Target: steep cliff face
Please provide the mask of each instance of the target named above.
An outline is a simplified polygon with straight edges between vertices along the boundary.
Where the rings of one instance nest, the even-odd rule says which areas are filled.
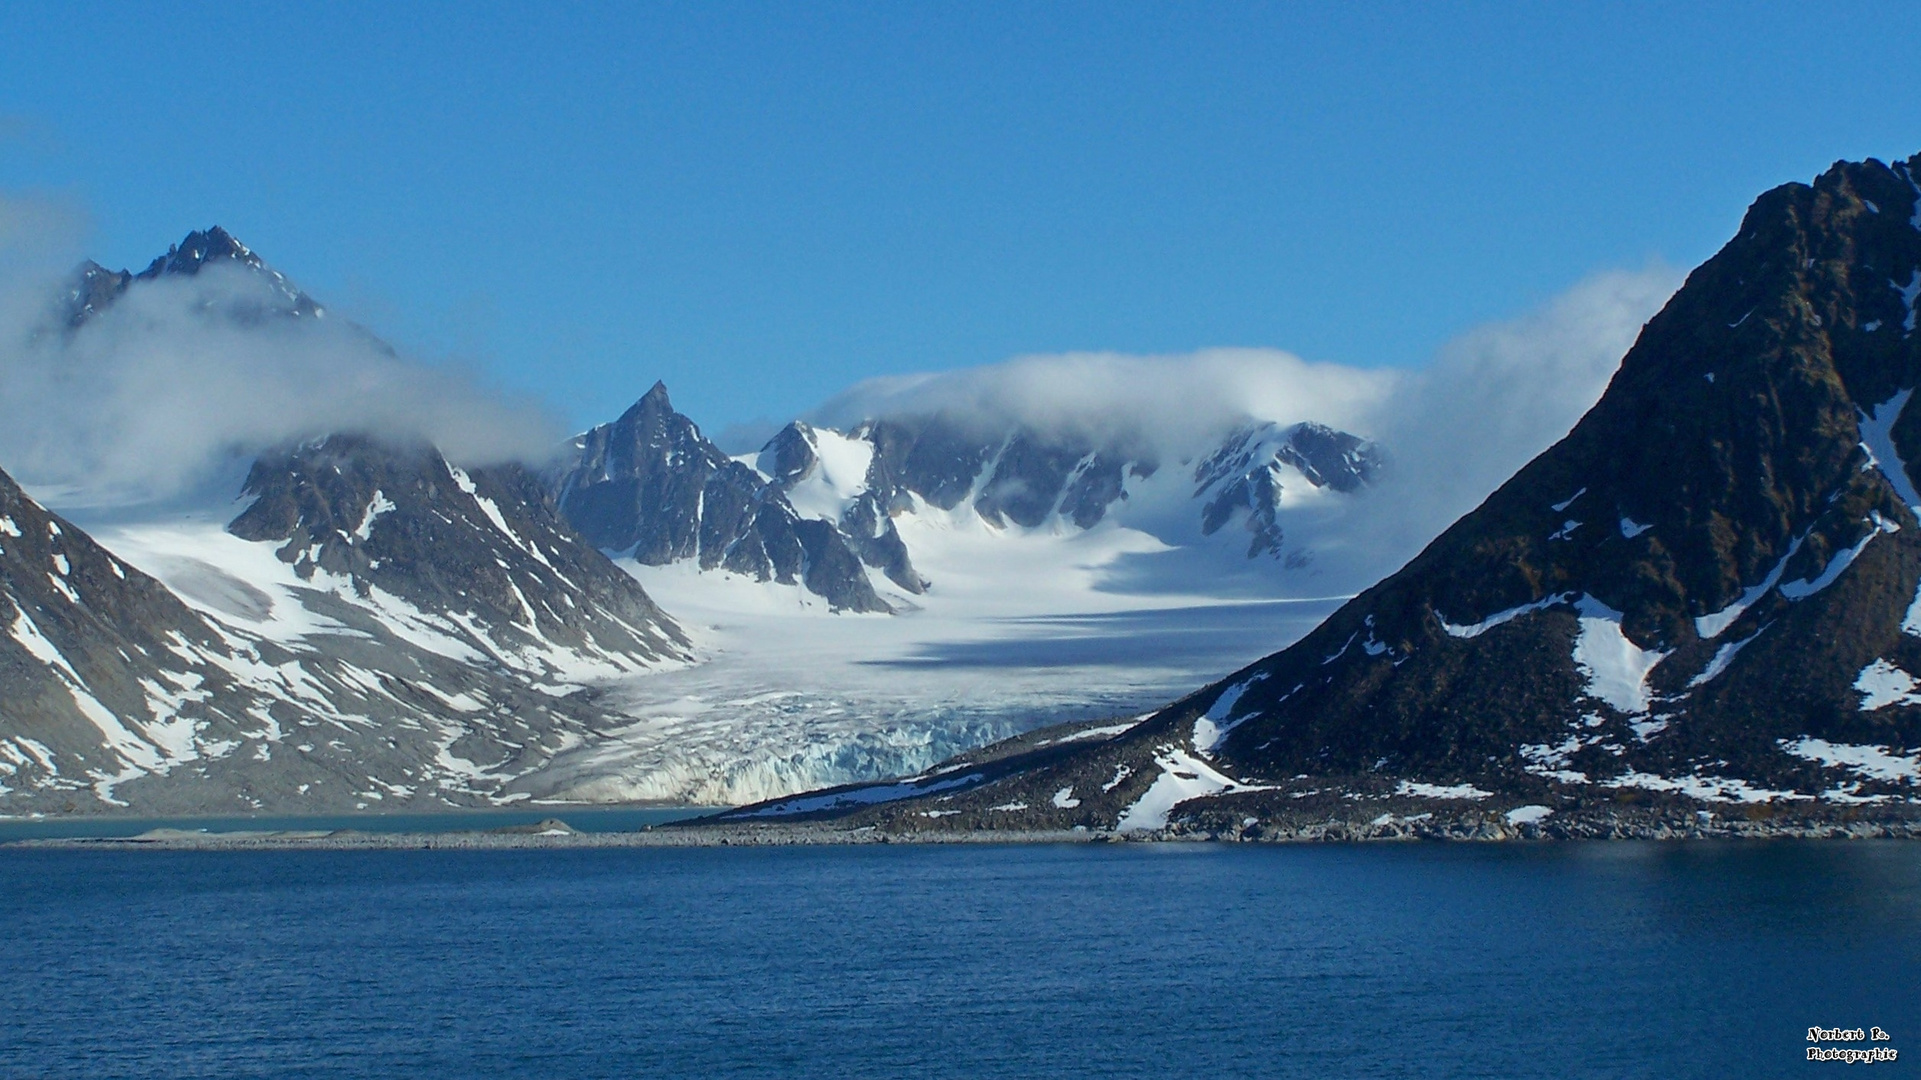
[[[1112,521],[1144,483],[1184,484],[1185,469],[1161,472],[1161,453],[1146,438],[987,425],[944,412],[872,418],[844,432],[796,421],[784,427],[757,452],[732,460],[673,408],[659,383],[620,419],[577,437],[567,464],[550,480],[563,513],[593,543],[649,566],[687,560],[769,581],[803,585],[841,611],[891,611],[874,586],[912,597],[934,585],[918,568],[902,524],[929,511],[973,516],[997,530],[1084,531]],[[1365,439],[1313,423],[1251,423],[1226,433],[1192,473],[1192,488],[1173,493],[1175,531],[1209,538],[1233,523],[1246,528],[1246,557],[1281,559],[1289,570],[1306,566],[1313,553],[1287,544],[1287,507],[1325,495],[1350,496],[1375,483],[1383,470],[1383,451]]]
[[[320,574],[346,580],[358,597],[381,591],[446,622],[481,652],[540,676],[558,676],[580,662],[631,671],[684,656],[688,642],[638,585],[560,521],[538,479],[518,464],[465,471],[428,447],[397,449],[357,437],[335,436],[295,451],[262,457],[253,467],[244,492],[255,500],[228,528],[241,539],[275,544],[277,556],[305,580]]]
[[[1212,737],[1222,759],[1265,772],[1383,772],[1437,782],[1653,789],[1738,797],[1766,791],[1844,799],[1904,795],[1921,729],[1910,672],[1921,660],[1921,620],[1909,616],[1921,575],[1921,524],[1909,462],[1921,448],[1921,407],[1908,408],[1921,368],[1914,309],[1921,264],[1914,163],[1887,165],[1838,165],[1811,185],[1786,185],[1759,198],[1733,241],[1700,269],[1646,329],[1602,399],[1562,442],[1549,449],[1402,570],[1355,600],[1296,646],[1199,695],[1190,708],[1217,711]],[[1911,765],[1849,767],[1867,746]]]
[[[1516,808],[1510,823],[1593,806],[1748,807],[1910,807],[1921,797],[1921,471],[1920,338],[1915,334],[1921,285],[1921,156],[1904,163],[1838,164],[1811,185],[1789,184],[1761,196],[1728,246],[1699,268],[1643,332],[1600,401],[1575,427],[1400,570],[1346,604],[1300,642],[1156,713],[1020,755],[1021,766],[979,770],[977,788],[912,796],[881,815],[895,822],[1153,828],[1185,816],[1231,830],[1313,805],[1339,817],[1415,803]],[[1323,461],[1349,461],[1338,440],[1314,437]],[[1251,474],[1228,454],[1224,495]]]

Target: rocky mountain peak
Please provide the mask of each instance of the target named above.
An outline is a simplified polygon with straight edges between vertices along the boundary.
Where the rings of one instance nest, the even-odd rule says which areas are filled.
[[[1312,421],[1285,426],[1272,423],[1250,423],[1237,430],[1194,468],[1195,499],[1205,499],[1201,531],[1211,536],[1233,520],[1240,519],[1251,536],[1248,557],[1282,554],[1285,537],[1280,516],[1293,488],[1295,495],[1325,489],[1350,495],[1374,483],[1384,466],[1384,455],[1375,443]]]
[[[818,462],[817,445],[813,429],[802,421],[793,421],[783,428],[765,444],[756,460],[756,467],[778,486],[790,486],[807,475]]]
[[[702,487],[731,460],[704,436],[690,419],[673,410],[665,384],[658,382],[614,423],[592,429],[575,439],[573,459],[555,478],[556,500],[563,514],[586,539],[601,549],[628,552],[645,565],[658,565],[695,555],[698,549],[698,521]],[[643,515],[638,508],[648,507],[653,511]]]
[[[560,510],[590,543],[650,566],[693,558],[704,569],[722,569],[767,581],[803,586],[840,611],[883,612],[892,610],[868,581],[861,554],[885,539],[850,537],[840,522],[809,518],[797,512],[779,483],[770,483],[760,472],[730,458],[671,406],[665,386],[658,382],[615,423],[595,428],[576,438],[571,459],[548,479]],[[769,462],[786,457],[792,482],[803,476],[812,465],[812,431],[792,426],[776,437]],[[925,586],[898,551],[891,563],[876,554],[868,564],[888,567],[917,591]],[[891,521],[871,527],[874,533],[892,536]]]
[[[166,254],[155,258],[137,277],[146,279],[167,275],[193,275],[209,263],[228,260],[242,263],[250,269],[259,270],[265,266],[261,259],[223,228],[217,225],[208,229],[191,231],[180,243],[171,246]]]
[[[77,328],[88,319],[112,304],[134,279],[127,270],[112,271],[89,259],[80,266],[71,279],[64,301],[64,324],[69,329]]]
[[[73,329],[107,309],[134,284],[170,277],[193,277],[209,265],[229,264],[238,266],[265,285],[272,300],[263,306],[248,303],[234,314],[249,319],[270,312],[298,318],[323,318],[326,310],[224,229],[216,225],[206,230],[194,230],[137,274],[125,270],[111,271],[90,260],[76,270],[66,298],[65,324]]]
[[[580,657],[616,670],[634,670],[685,655],[686,639],[638,585],[561,521],[538,478],[516,464],[464,470],[428,446],[395,447],[357,436],[338,435],[283,453],[263,456],[252,469],[245,491],[256,500],[230,524],[229,531],[245,540],[275,542],[279,558],[319,588],[341,587],[365,598],[384,591],[431,619],[447,621],[451,633],[500,664],[555,678]]]

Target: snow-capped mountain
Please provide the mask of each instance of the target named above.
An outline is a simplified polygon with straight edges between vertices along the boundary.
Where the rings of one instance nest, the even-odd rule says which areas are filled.
[[[259,457],[235,506],[195,512],[135,513],[95,524],[113,551],[0,478],[0,558],[10,630],[0,641],[0,812],[334,810],[385,806],[495,805],[549,791],[534,777],[558,755],[623,722],[601,702],[601,686],[628,676],[682,666],[693,657],[687,638],[635,581],[563,523],[537,476],[516,463],[463,470],[432,448],[343,433]],[[115,316],[112,307],[159,277],[192,275],[218,260],[234,264],[265,288],[209,315],[236,320],[320,318],[324,309],[218,228],[191,235],[139,276],[83,267],[68,298],[68,327]]]
[[[1374,482],[1383,465],[1378,448],[1356,436],[1311,422],[1282,427],[1274,424],[1252,425],[1230,437],[1194,470],[1195,498],[1204,501],[1201,531],[1210,536],[1237,518],[1251,535],[1247,553],[1250,560],[1264,554],[1281,556],[1287,539],[1282,517],[1291,497],[1304,488],[1351,494]],[[1304,561],[1309,554],[1299,548],[1288,557]]]
[[[430,447],[399,450],[353,436],[334,436],[314,445],[261,458],[254,466],[242,494],[254,500],[227,528],[242,540],[273,545],[275,556],[304,581],[344,581],[354,599],[388,598],[481,657],[546,684],[577,681],[583,671],[617,675],[643,670],[684,652],[685,641],[638,584],[569,531],[557,518],[537,479],[522,466],[511,464],[463,471]]]
[[[512,784],[608,723],[607,715],[584,698],[564,696],[580,684],[537,679],[485,652],[487,638],[474,619],[456,610],[426,611],[370,585],[357,593],[353,577],[313,568],[305,578],[264,544],[184,521],[130,529],[115,537],[128,559],[109,552],[81,529],[44,509],[0,475],[0,577],[8,627],[0,645],[0,806],[7,813],[91,812],[114,808],[156,812],[242,812],[264,808],[343,809],[376,805],[486,805],[529,795]],[[165,584],[136,567],[140,563],[166,576]],[[553,646],[538,660],[567,653]]]
[[[1411,800],[1515,825],[1637,807],[1673,818],[1818,810],[1900,813],[1921,802],[1921,414],[1921,346],[1914,307],[1921,290],[1921,155],[1904,163],[1838,164],[1810,185],[1786,184],[1755,201],[1734,240],[1693,273],[1627,354],[1606,393],[1577,426],[1400,570],[1353,599],[1297,643],[1155,713],[1005,748],[1017,767],[960,758],[945,775],[757,809],[753,813],[812,812],[904,799],[884,814],[915,827],[1010,825],[1154,829],[1176,819],[1231,833],[1318,813],[1389,825]]]
[[[65,299],[65,324],[72,328],[105,310],[136,283],[166,277],[192,277],[209,265],[231,265],[243,268],[269,287],[270,304],[262,306],[290,317],[323,318],[325,310],[284,276],[217,224],[205,231],[193,231],[137,274],[125,270],[111,271],[90,260],[81,266]]]
[[[579,436],[552,482],[561,511],[590,541],[648,567],[683,561],[787,585],[802,585],[838,610],[865,612],[901,610],[940,582],[918,567],[915,536],[971,520],[1013,535],[1108,528],[1130,529],[1165,545],[1235,548],[1235,559],[1270,561],[1270,577],[1313,572],[1314,547],[1291,538],[1289,517],[1294,510],[1353,495],[1374,484],[1384,468],[1380,448],[1360,437],[1313,423],[1247,422],[1214,435],[1198,465],[1140,435],[1101,436],[1014,424],[989,425],[943,412],[871,418],[844,432],[795,420],[754,453],[731,458],[671,406],[665,386],[658,383],[620,419]],[[1243,546],[1230,525],[1249,534]]]
[[[802,515],[793,502],[797,495],[810,512],[824,508],[808,498],[819,486],[859,479],[831,475],[844,462],[822,465],[813,433],[793,427],[769,444],[776,475],[770,476],[725,455],[686,417],[673,410],[665,386],[658,383],[616,422],[593,429],[575,440],[571,462],[553,479],[557,503],[570,522],[593,543],[652,567],[692,559],[703,569],[720,569],[786,585],[801,584],[839,610],[874,612],[893,610],[875,591],[855,550],[878,560],[893,526],[885,519],[850,536],[839,527],[842,515]],[[921,589],[910,565],[898,567],[894,584],[911,593]]]
[[[1379,515],[1408,501],[1370,442],[1301,418],[1319,413],[1371,431],[1385,375],[1358,376],[1362,394],[1322,393],[1310,364],[1227,356],[1234,376],[1184,396],[1165,372],[1126,385],[1144,407],[1118,422],[1077,364],[1046,409],[995,411],[942,392],[788,424],[752,454],[723,453],[655,387],[615,423],[584,434],[537,486],[522,466],[455,467],[466,452],[536,459],[554,442],[533,423],[503,452],[500,416],[316,304],[227,234],[208,229],[139,275],[92,270],[70,291],[66,333],[34,338],[37,387],[141,386],[167,403],[149,411],[136,391],[95,414],[69,415],[66,394],[28,396],[58,421],[9,444],[25,478],[123,561],[161,581],[234,657],[234,693],[253,694],[279,727],[245,727],[184,767],[115,782],[110,796],[139,809],[316,811],[545,800],[739,803],[911,771],[1033,726],[1138,712],[1296,639],[1404,545]],[[257,453],[241,506],[237,473],[211,504],[176,483],[185,467],[140,468],[180,443],[148,415],[195,417],[189,459],[202,466],[229,445]],[[178,392],[205,371],[211,388],[270,411],[230,418]],[[132,504],[70,493],[104,465]],[[53,806],[50,787],[0,804],[0,813]],[[68,764],[61,781],[92,790],[86,769]],[[151,477],[172,497],[141,502]],[[232,393],[263,378],[266,393]]]

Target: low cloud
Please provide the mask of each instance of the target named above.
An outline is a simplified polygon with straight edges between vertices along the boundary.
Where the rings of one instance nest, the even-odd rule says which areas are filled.
[[[1089,353],[1025,356],[995,365],[933,374],[887,377],[864,381],[823,404],[808,419],[843,429],[869,417],[940,412],[997,432],[1012,424],[1096,438],[1144,438],[1167,453],[1188,453],[1252,417],[1287,422],[1314,420],[1345,428],[1365,427],[1402,380],[1402,373],[1311,362],[1279,349],[1218,348],[1171,356]]]
[[[1472,508],[1533,458],[1564,436],[1598,399],[1644,325],[1679,287],[1685,275],[1670,266],[1653,265],[1639,271],[1611,271],[1592,275],[1533,311],[1472,329],[1442,346],[1432,364],[1400,382],[1373,424],[1375,432],[1394,457],[1394,484],[1375,496],[1398,504],[1392,513],[1378,514],[1383,541],[1404,558]]]
[[[395,442],[429,441],[457,461],[478,466],[509,460],[543,461],[558,444],[565,428],[539,403],[494,392],[463,372],[399,356],[364,330],[339,318],[289,317],[267,280],[236,265],[210,265],[196,275],[137,282],[104,311],[73,329],[65,328],[56,301],[69,285],[72,263],[53,276],[45,259],[16,254],[0,294],[0,467],[36,488],[62,492],[65,504],[94,506],[167,500],[225,475],[264,449],[337,432],[356,432]],[[31,252],[42,239],[30,224],[12,227],[9,249]],[[0,228],[33,218],[32,208],[16,203],[0,209]]]
[[[946,411],[972,419],[989,432],[1016,424],[1099,435],[1145,438],[1165,456],[1181,460],[1203,452],[1248,418],[1284,423],[1313,420],[1376,440],[1390,458],[1387,476],[1372,492],[1291,521],[1289,533],[1314,551],[1326,585],[1359,588],[1396,567],[1569,430],[1599,397],[1642,327],[1682,282],[1682,273],[1663,264],[1636,271],[1610,271],[1592,275],[1530,313],[1473,328],[1445,345],[1424,369],[1382,370],[1307,361],[1272,349],[1210,349],[1175,355],[1074,354],[1025,357],[981,368],[865,381],[821,406],[809,419],[842,428],[874,416]]]
[[[536,400],[502,394],[459,370],[402,357],[348,321],[263,314],[274,301],[268,282],[235,266],[211,266],[197,275],[140,283],[75,331],[63,328],[52,304],[68,285],[85,217],[63,204],[0,198],[0,467],[71,506],[164,501],[221,480],[266,448],[340,431],[434,444],[463,464],[547,460],[566,433],[556,416]],[[1376,573],[1397,564],[1568,430],[1598,397],[1642,325],[1679,284],[1682,275],[1668,266],[1593,275],[1531,313],[1471,330],[1443,347],[1428,366],[1410,371],[1311,362],[1279,349],[1225,348],[1158,356],[1099,353],[1028,356],[980,368],[868,380],[831,399],[806,418],[842,429],[870,417],[943,411],[995,431],[1016,424],[1101,438],[1144,440],[1168,460],[1192,458],[1246,419],[1321,422],[1377,440],[1392,460],[1387,482],[1338,513],[1295,530],[1321,552]]]

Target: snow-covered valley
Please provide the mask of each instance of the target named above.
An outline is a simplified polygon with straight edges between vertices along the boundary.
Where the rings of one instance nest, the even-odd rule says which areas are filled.
[[[363,329],[338,319],[218,228],[193,234],[139,275],[88,264],[19,357],[23,373],[167,395],[187,421],[154,433],[117,422],[137,402],[72,399],[81,414],[29,409],[0,467],[21,469],[16,512],[35,526],[0,540],[0,683],[11,703],[0,743],[0,812],[299,812],[555,802],[741,803],[919,771],[956,753],[1052,722],[1139,714],[1295,642],[1350,595],[1399,566],[1520,459],[1560,433],[1599,385],[1661,283],[1597,278],[1572,310],[1610,313],[1545,367],[1511,335],[1466,340],[1450,359],[1421,376],[1312,363],[1276,350],[1218,349],[1164,358],[1067,353],[936,375],[869,380],[752,442],[709,440],[657,382],[619,417],[564,440],[525,415],[420,371]],[[285,383],[286,414],[226,413],[159,371],[189,361],[236,365],[218,378]],[[1492,386],[1527,393],[1529,411],[1481,407]]]
[[[1286,645],[1317,623],[1338,601],[1115,590],[1111,575],[1128,557],[1165,549],[1150,536],[1122,527],[1031,529],[993,527],[974,514],[933,511],[904,522],[933,587],[922,596],[888,595],[902,607],[898,615],[836,613],[806,590],[677,563],[657,568],[620,562],[692,639],[694,662],[662,662],[642,672],[623,671],[557,650],[531,654],[551,676],[550,692],[590,691],[605,719],[573,731],[555,754],[507,777],[491,801],[747,803],[821,787],[913,773],[966,749],[1049,723],[1139,712]],[[220,514],[95,524],[95,535],[115,554],[159,579],[208,618],[292,649],[363,634],[323,611],[356,605],[420,648],[468,665],[489,659],[460,624],[377,591],[359,599],[344,580],[303,580],[264,543],[244,541],[223,530]]]

